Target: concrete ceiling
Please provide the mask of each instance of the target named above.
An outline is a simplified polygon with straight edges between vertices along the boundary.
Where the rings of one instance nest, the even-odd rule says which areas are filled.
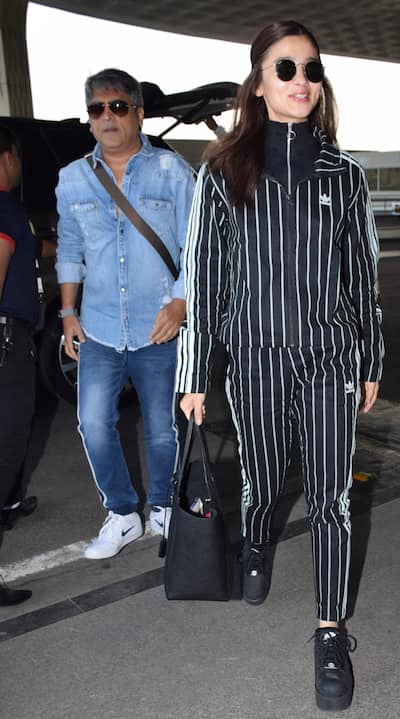
[[[90,16],[144,27],[196,36],[215,38],[244,43],[250,43],[259,29],[268,22],[278,19],[293,19],[302,22],[316,35],[323,53],[396,62],[400,62],[400,0],[336,0],[326,3],[321,0],[273,0],[268,1],[250,0],[235,3],[230,0],[197,0],[193,2],[186,0],[96,0],[34,0],[40,4]],[[199,62],[201,58],[190,58]]]

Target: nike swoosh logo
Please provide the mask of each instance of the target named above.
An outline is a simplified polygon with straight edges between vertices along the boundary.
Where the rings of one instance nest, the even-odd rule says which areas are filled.
[[[163,528],[163,522],[158,521],[157,519],[154,519],[155,523],[161,528]]]
[[[121,533],[122,537],[124,537],[136,526],[134,525],[133,525],[126,530],[122,530]]]

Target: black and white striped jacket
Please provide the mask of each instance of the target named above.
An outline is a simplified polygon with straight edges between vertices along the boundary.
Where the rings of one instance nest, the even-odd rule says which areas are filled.
[[[378,242],[365,176],[358,162],[346,153],[329,144],[323,132],[316,128],[313,133],[321,145],[312,175],[298,183],[290,193],[268,174],[262,177],[251,206],[232,207],[225,179],[221,173],[212,175],[205,165],[200,171],[192,207],[185,261],[186,267],[187,321],[181,331],[178,355],[177,392],[204,392],[207,388],[211,354],[216,338],[232,347],[299,347],[332,348],[345,355],[357,344],[361,358],[361,380],[379,381],[382,371],[383,344],[380,329],[380,311],[376,293]],[[290,156],[288,152],[288,173],[290,169]]]

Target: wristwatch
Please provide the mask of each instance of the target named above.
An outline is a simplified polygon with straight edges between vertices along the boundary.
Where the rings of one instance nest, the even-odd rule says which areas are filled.
[[[78,314],[76,308],[67,308],[65,309],[60,309],[58,312],[58,316],[60,319],[64,319],[65,317],[72,316],[77,316]]]

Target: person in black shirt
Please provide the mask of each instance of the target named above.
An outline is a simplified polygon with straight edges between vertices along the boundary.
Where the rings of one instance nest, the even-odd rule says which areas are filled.
[[[251,604],[261,604],[267,597],[271,579],[271,553],[268,548],[272,518],[288,466],[294,428],[299,436],[313,552],[316,608],[319,625],[315,632],[315,687],[317,704],[321,709],[344,710],[352,703],[353,679],[349,656],[350,640],[342,622],[346,619],[351,543],[350,493],[357,411],[368,412],[375,403],[381,378],[383,350],[376,279],[378,243],[365,174],[356,160],[337,148],[335,106],[332,89],[325,75],[316,39],[303,25],[286,20],[268,25],[256,36],[251,49],[252,70],[238,92],[235,124],[231,132],[212,146],[198,177],[190,223],[186,253],[187,321],[181,332],[178,350],[177,391],[185,394],[180,406],[188,418],[193,410],[197,424],[203,421],[205,393],[208,388],[212,351],[218,338],[227,347],[229,359],[227,382],[228,397],[237,434],[243,481],[242,504],[245,541],[243,559],[243,596]]]
[[[20,165],[17,140],[8,128],[0,126],[0,517],[3,517],[3,509],[14,487],[26,453],[35,401],[35,349],[32,337],[33,330],[38,321],[39,309],[39,300],[36,271],[36,246],[25,210],[11,191],[20,183]],[[2,583],[0,587],[0,606],[15,604],[30,598],[30,590],[12,590]],[[0,544],[4,527],[0,523]]]

